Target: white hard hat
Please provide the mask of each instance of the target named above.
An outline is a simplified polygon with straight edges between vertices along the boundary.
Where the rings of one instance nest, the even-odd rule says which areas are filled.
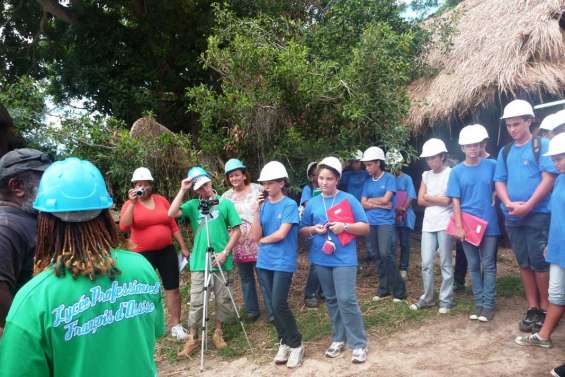
[[[480,136],[483,139],[481,140],[485,140],[489,138],[488,132],[486,128],[483,125],[479,124],[474,124],[473,127],[475,127],[476,131]]]
[[[310,162],[307,166],[306,172],[307,174],[307,179],[309,179],[309,172],[311,171],[312,167],[313,167],[317,166],[318,162],[317,161],[314,161]]]
[[[342,174],[342,165],[339,159],[335,157],[331,156],[327,157],[326,157],[318,163],[318,166],[324,165],[329,167],[332,168],[338,172],[340,178]]]
[[[374,146],[367,148],[363,154],[361,161],[364,162],[379,160],[385,161],[385,156],[384,152],[381,148]]]
[[[543,155],[545,156],[553,156],[563,154],[565,154],[565,132],[563,132],[556,135],[549,141],[549,145],[548,152]]]
[[[484,141],[484,134],[477,129],[476,125],[469,125],[462,128],[459,134],[459,139],[458,141],[459,145],[466,145],[479,143]]]
[[[540,129],[546,130],[548,131],[552,131],[557,127],[563,124],[565,124],[565,110],[562,110],[555,113],[549,115],[544,118],[540,125]]]
[[[283,164],[277,161],[270,161],[265,165],[261,171],[260,176],[258,180],[260,182],[271,181],[286,178],[288,179],[288,174],[286,169]]]
[[[363,156],[363,152],[361,150],[357,150],[353,152],[352,152],[350,156],[350,160],[361,160]]]
[[[444,142],[440,139],[435,138],[431,138],[424,143],[422,147],[422,152],[420,156],[423,158],[435,156],[441,153],[447,153],[447,149]]]
[[[524,100],[518,100],[514,100],[507,104],[504,109],[503,116],[499,119],[505,119],[523,116],[530,116],[535,117],[533,108],[530,103]]]
[[[144,167],[138,167],[134,172],[131,180],[132,182],[139,181],[152,181],[154,180],[149,169]]]

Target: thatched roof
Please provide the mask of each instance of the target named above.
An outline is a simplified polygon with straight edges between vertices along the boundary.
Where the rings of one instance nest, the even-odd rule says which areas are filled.
[[[565,91],[565,0],[465,0],[454,9],[441,16],[445,20],[451,18],[456,31],[452,36],[452,47],[443,53],[441,43],[435,43],[425,58],[430,67],[440,70],[437,75],[416,80],[409,87],[412,105],[407,121],[413,126],[415,133],[419,133],[438,122],[454,117],[463,117],[494,102],[497,96],[504,94],[512,96],[519,92],[562,95]],[[434,22],[429,20],[428,27]]]
[[[151,117],[143,117],[136,120],[133,124],[130,130],[130,135],[136,138],[151,139],[158,138],[161,134],[166,133],[173,133],[168,128],[161,124]]]

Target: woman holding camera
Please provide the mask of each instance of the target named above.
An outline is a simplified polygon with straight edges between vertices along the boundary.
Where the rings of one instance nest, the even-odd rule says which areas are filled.
[[[233,258],[239,269],[240,281],[246,312],[246,319],[251,322],[256,321],[260,315],[258,298],[255,279],[258,244],[252,238],[250,233],[254,215],[257,208],[256,198],[262,191],[261,185],[250,182],[250,178],[245,165],[238,159],[229,159],[225,165],[225,183],[232,187],[220,196],[233,202],[242,222],[240,226],[241,235],[236,245],[233,249]],[[268,314],[268,320],[272,321],[273,317],[270,300],[265,299],[265,304]]]
[[[171,330],[171,336],[180,341],[187,339],[188,334],[181,324],[181,309],[179,287],[179,268],[177,255],[173,242],[173,237],[181,247],[182,254],[188,258],[189,253],[176,221],[168,216],[168,212],[170,205],[166,198],[152,192],[152,186],[153,178],[148,168],[140,167],[134,171],[132,178],[133,188],[128,191],[128,199],[121,209],[119,226],[121,231],[131,233],[128,242],[128,248],[143,255],[159,273],[165,293],[165,302],[167,309],[169,326]]]
[[[325,296],[329,316],[332,323],[332,343],[325,353],[326,357],[333,358],[337,357],[344,351],[346,344],[352,349],[352,363],[365,363],[367,356],[367,339],[361,314],[356,295],[357,247],[355,238],[344,244],[337,236],[348,233],[357,236],[363,236],[369,234],[369,226],[367,222],[367,217],[360,202],[352,195],[338,190],[337,186],[342,172],[342,165],[336,157],[326,157],[318,165],[318,182],[322,194],[313,198],[305,209],[301,224],[300,235],[311,238],[310,260],[319,279]],[[350,208],[350,218],[339,221],[329,218],[328,211],[341,205],[341,213],[347,213]]]

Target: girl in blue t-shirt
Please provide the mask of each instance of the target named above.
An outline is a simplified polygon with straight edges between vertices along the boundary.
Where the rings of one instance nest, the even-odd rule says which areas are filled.
[[[337,190],[337,186],[342,170],[341,162],[336,157],[325,157],[318,166],[318,181],[322,192],[319,196],[312,198],[305,210],[301,224],[300,235],[311,238],[310,260],[320,281],[326,300],[328,311],[332,324],[332,343],[325,353],[326,357],[334,358],[341,354],[345,348],[346,343],[352,350],[352,363],[364,363],[367,356],[367,339],[356,295],[357,250],[355,238],[344,245],[338,237],[347,233],[357,236],[362,236],[368,234],[367,218],[360,203],[353,195]],[[346,201],[351,209],[351,216],[343,216],[343,222],[328,217],[328,210],[339,205],[344,206]],[[341,209],[342,213],[347,213],[347,207]]]
[[[288,296],[293,274],[296,269],[297,245],[297,238],[299,219],[297,204],[285,195],[283,191],[288,184],[288,175],[284,166],[279,161],[271,161],[264,166],[260,174],[258,181],[262,183],[264,191],[258,197],[259,208],[256,213],[252,227],[252,235],[259,244],[259,251],[256,265],[261,283],[265,296],[269,297],[272,304],[275,325],[280,341],[279,349],[274,359],[275,364],[285,364],[290,368],[296,368],[302,364],[304,349],[302,338],[293,315],[288,304]]]
[[[379,301],[392,294],[394,302],[400,302],[406,298],[406,290],[404,281],[401,276],[397,267],[392,249],[393,235],[395,223],[395,212],[392,205],[392,198],[396,191],[396,181],[393,175],[384,171],[385,163],[385,156],[383,150],[378,147],[370,147],[364,152],[362,160],[370,177],[364,184],[361,203],[367,214],[370,230],[367,240],[368,253],[376,258],[379,275],[379,288],[372,300]]]
[[[464,241],[466,236],[463,226],[462,217],[462,211],[487,221],[488,225],[482,241],[478,247],[468,242],[463,242],[463,247],[468,263],[472,284],[475,306],[469,318],[483,322],[487,322],[493,318],[495,309],[496,287],[496,262],[497,240],[500,233],[494,202],[494,179],[496,161],[483,158],[482,153],[484,138],[473,126],[466,126],[460,131],[459,142],[466,159],[454,167],[449,177],[447,194],[452,200],[456,230],[455,238]]]

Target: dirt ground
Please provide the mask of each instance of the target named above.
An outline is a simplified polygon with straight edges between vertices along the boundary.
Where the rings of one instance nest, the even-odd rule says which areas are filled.
[[[452,314],[447,316],[433,315],[421,322],[407,325],[389,336],[377,328],[369,329],[369,354],[366,364],[357,365],[351,364],[351,351],[346,351],[341,358],[328,359],[323,356],[324,351],[331,341],[328,337],[305,343],[304,365],[296,370],[289,370],[284,366],[277,366],[268,359],[277,351],[274,344],[258,351],[258,355],[227,360],[212,353],[206,354],[206,364],[204,373],[199,372],[199,353],[189,360],[170,362],[164,359],[159,362],[159,376],[164,377],[201,375],[206,376],[278,376],[282,375],[303,376],[381,376],[385,377],[420,376],[548,376],[551,369],[565,362],[565,325],[563,321],[553,335],[554,349],[545,349],[519,346],[514,343],[513,338],[521,334],[516,323],[523,315],[525,300],[520,297],[497,298],[497,310],[494,320],[488,323],[467,320],[467,313]],[[410,297],[416,298],[420,291],[419,256],[412,252],[410,274],[407,284]],[[510,250],[501,250],[498,259],[498,277],[516,273],[514,261]],[[291,294],[291,306],[297,307],[301,299],[305,268],[297,273]],[[360,275],[358,290],[360,299],[370,296],[376,287],[376,280]]]

